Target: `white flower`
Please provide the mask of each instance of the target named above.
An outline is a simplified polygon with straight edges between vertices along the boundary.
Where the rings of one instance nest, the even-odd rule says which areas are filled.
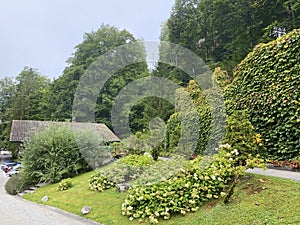
[[[235,150],[231,151],[231,154],[235,155],[239,155],[239,153],[237,149],[233,149]]]
[[[220,145],[219,148],[227,148],[227,149],[231,148],[231,144],[230,146],[227,142],[226,144]]]
[[[220,195],[221,193],[221,197],[223,197],[227,195],[225,192],[221,192]]]

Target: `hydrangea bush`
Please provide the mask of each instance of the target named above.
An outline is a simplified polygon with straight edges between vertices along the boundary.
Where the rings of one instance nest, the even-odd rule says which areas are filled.
[[[150,183],[144,185],[134,186],[129,190],[129,194],[122,205],[122,214],[132,220],[137,219],[144,220],[148,220],[152,223],[158,223],[158,218],[169,219],[171,215],[177,213],[184,214],[197,211],[203,203],[212,199],[226,197],[227,188],[235,176],[243,174],[247,167],[252,167],[261,161],[253,157],[249,156],[245,165],[238,165],[238,159],[239,151],[232,148],[229,144],[220,146],[219,153],[209,159],[206,157],[198,156],[195,160],[189,161],[182,167],[170,178],[162,182]]]

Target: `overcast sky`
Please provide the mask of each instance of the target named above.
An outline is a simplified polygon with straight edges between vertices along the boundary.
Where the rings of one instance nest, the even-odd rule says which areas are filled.
[[[126,29],[130,32],[137,38],[147,40],[158,40],[162,23],[169,17],[174,0],[128,0],[126,1],[118,0],[12,0],[0,0],[0,77],[8,76],[13,77],[17,76],[25,66],[38,69],[42,74],[52,78],[60,76],[66,65],[66,61],[74,52],[74,47],[78,44],[82,42],[84,33],[97,30],[103,23],[116,26],[121,29]]]

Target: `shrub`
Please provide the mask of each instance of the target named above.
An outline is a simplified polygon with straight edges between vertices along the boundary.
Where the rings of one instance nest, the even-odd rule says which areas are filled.
[[[300,28],[276,40],[266,44],[260,44],[239,64],[234,74],[235,78],[231,85],[226,90],[226,99],[229,112],[231,113],[235,110],[247,110],[249,114],[249,119],[255,128],[256,132],[261,134],[267,153],[265,157],[281,159],[291,159],[300,155],[300,112],[299,107],[300,91],[300,75],[299,71],[300,47]]]
[[[170,117],[167,123],[166,140],[166,150],[172,153],[176,147],[182,151],[183,149],[192,148],[194,152],[188,151],[193,156],[207,154],[213,155],[215,153],[215,149],[221,144],[225,131],[225,120],[226,113],[223,94],[222,90],[231,82],[227,73],[219,68],[216,68],[215,72],[206,81],[207,84],[201,86],[207,86],[205,90],[201,90],[197,83],[193,80],[191,80],[186,88],[178,89],[176,95],[176,112],[172,115]],[[193,106],[189,105],[190,99],[185,97],[187,92],[192,100]],[[179,144],[179,140],[185,145]],[[193,111],[196,110],[196,115]],[[183,124],[186,124],[184,128]]]
[[[67,190],[69,189],[73,186],[71,178],[69,178],[61,180],[57,188],[59,191]]]
[[[99,171],[96,172],[96,173],[92,175],[89,181],[89,188],[92,190],[102,192],[104,190],[112,188],[116,186],[116,182],[110,180],[103,174]]]
[[[197,211],[203,203],[212,199],[220,198],[227,195],[225,192],[233,177],[244,172],[248,166],[253,166],[257,160],[252,158],[246,159],[246,166],[236,166],[238,160],[237,156],[238,154],[229,144],[220,146],[220,152],[216,155],[212,157],[204,157],[199,156],[194,160],[187,162],[185,166],[181,168],[172,176],[167,180],[160,182],[138,186],[134,186],[129,190],[129,194],[122,205],[122,214],[129,217],[130,220],[137,219],[149,220],[152,223],[157,223],[159,218],[169,219],[171,215],[176,213],[185,214],[191,211]]]
[[[186,163],[186,159],[182,156],[174,155],[171,156],[173,157],[169,159],[171,160],[161,160],[147,167],[147,169],[143,171],[143,172],[137,179],[135,183],[139,185],[146,184],[150,184],[158,182],[166,181],[167,180],[171,177],[175,175],[173,174]]]
[[[141,176],[146,169],[146,168],[155,163],[153,159],[145,155],[129,155],[124,157],[114,164],[107,169],[102,171],[100,170],[96,171],[96,173],[92,175],[89,181],[89,186],[91,190],[98,191],[102,192],[103,190],[115,187],[116,184],[123,183],[131,180],[135,180]]]
[[[223,142],[231,145],[233,149],[237,149],[239,153],[238,157],[243,164],[247,158],[249,154],[253,155],[257,155],[260,148],[262,153],[263,144],[259,134],[255,134],[254,128],[249,120],[249,116],[246,111],[236,110],[231,115],[227,117],[227,121],[226,132]]]
[[[22,185],[20,181],[20,176],[19,174],[15,174],[6,182],[5,187],[6,192],[11,195],[15,195],[19,193],[21,190],[22,192]]]
[[[66,126],[51,126],[44,130],[37,133],[31,138],[25,142],[23,151],[21,152],[22,162],[25,165],[21,175],[22,181],[25,185],[42,182],[54,183],[59,181],[64,178],[71,177],[78,174],[82,170],[89,168],[86,162],[82,157],[76,142],[72,129]]]
[[[126,147],[124,149],[126,150],[126,154],[130,154],[143,155],[147,150],[151,148],[146,142],[145,140],[150,137],[148,133],[143,133],[138,131],[135,135],[131,135],[131,136],[127,138],[122,141]]]

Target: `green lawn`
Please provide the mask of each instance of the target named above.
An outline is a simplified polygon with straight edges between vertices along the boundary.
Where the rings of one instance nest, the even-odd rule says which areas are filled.
[[[240,224],[244,225],[291,224],[300,224],[300,183],[282,179],[253,175],[247,175],[242,179],[237,188],[230,204],[226,205],[218,201],[214,201],[206,204],[196,213],[190,213],[184,216],[179,215],[172,216],[170,220],[160,220],[159,224],[166,225],[228,225]],[[101,193],[88,190],[88,182],[90,175],[95,172],[90,172],[72,179],[74,185],[71,189],[64,191],[57,191],[57,184],[45,186],[39,189],[34,193],[25,195],[23,198],[40,203],[43,196],[48,195],[49,199],[46,204],[80,215],[81,208],[86,205],[92,207],[92,212],[84,217],[108,225],[127,225],[148,224],[145,222],[131,221],[126,217],[121,215],[121,204],[126,197],[126,193],[121,194],[114,190],[108,190]]]

